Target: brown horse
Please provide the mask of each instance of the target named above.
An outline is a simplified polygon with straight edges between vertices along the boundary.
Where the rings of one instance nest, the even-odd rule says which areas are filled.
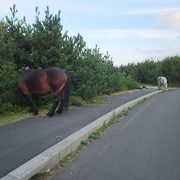
[[[70,83],[70,79],[69,75],[65,72],[65,70],[57,68],[45,68],[47,69],[31,70],[27,70],[23,73],[21,78],[20,78],[18,86],[21,93],[25,96],[28,101],[30,107],[30,111],[34,114],[32,115],[37,115],[38,111],[35,103],[32,97],[36,97],[45,95],[51,93],[53,98],[53,105],[49,112],[46,114],[50,117],[54,115],[55,111],[60,114],[63,110],[64,109],[68,109],[69,103],[70,91],[71,87]],[[59,104],[60,100],[61,102],[59,106]]]

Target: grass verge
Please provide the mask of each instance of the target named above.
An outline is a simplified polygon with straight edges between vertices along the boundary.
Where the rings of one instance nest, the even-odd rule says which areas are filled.
[[[8,113],[4,115],[0,115],[0,126],[8,124],[17,122],[18,121],[22,120],[29,117],[33,117],[32,114],[33,113],[29,113],[27,108],[25,108],[17,112],[14,112]],[[47,108],[46,107],[42,107],[40,108],[39,109],[39,115],[37,116],[42,116],[46,115],[47,111]]]
[[[32,114],[28,112],[28,109],[26,108],[21,108],[23,109],[16,112],[10,112],[6,114],[2,115],[0,115],[0,126],[7,124],[13,123],[24,119],[30,117],[32,117]],[[84,101],[82,98],[74,96],[71,97],[71,101],[70,104],[72,105],[86,107],[101,106],[107,103],[107,101],[108,95],[101,95],[103,96],[98,96],[91,99],[92,100]],[[44,106],[38,107],[39,111],[39,115],[37,116],[45,116],[49,109],[50,109],[50,105],[46,105],[48,106]],[[132,93],[139,90],[135,89],[135,90],[123,91],[116,93],[111,94],[114,95],[118,95],[126,93]]]

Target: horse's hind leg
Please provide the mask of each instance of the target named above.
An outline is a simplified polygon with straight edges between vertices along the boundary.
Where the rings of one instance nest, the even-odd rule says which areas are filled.
[[[61,114],[63,110],[64,104],[64,91],[61,91],[60,95],[61,97],[61,102],[56,112],[59,114]]]
[[[59,114],[61,114],[63,110],[63,101],[65,100],[61,99],[61,102],[57,111],[55,111]]]
[[[30,96],[28,96],[27,99],[29,103],[30,108],[29,111],[30,112],[34,113],[32,114],[34,115],[38,115],[38,111],[36,106],[34,102],[32,97]]]
[[[47,114],[48,116],[52,117],[54,114],[57,107],[59,103],[60,99],[58,95],[53,95],[53,105],[51,109]]]

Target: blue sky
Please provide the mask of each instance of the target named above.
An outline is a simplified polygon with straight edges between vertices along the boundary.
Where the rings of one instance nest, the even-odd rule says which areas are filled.
[[[19,0],[0,0],[0,17],[2,18],[10,13],[9,7],[15,4],[18,10],[18,17],[22,17],[25,16],[30,24],[34,22],[35,18],[35,7],[38,6],[42,17],[44,17],[44,12],[49,5],[50,13],[55,14],[60,10],[61,12],[61,20],[64,31],[68,31],[69,35],[77,35],[79,32],[83,37],[88,47],[93,48],[97,44],[101,52],[105,54],[108,51],[112,58],[115,65],[117,65],[140,62],[149,59],[160,60],[167,56],[180,55],[180,0],[113,0],[74,0],[70,1],[66,0],[33,0],[29,1]]]

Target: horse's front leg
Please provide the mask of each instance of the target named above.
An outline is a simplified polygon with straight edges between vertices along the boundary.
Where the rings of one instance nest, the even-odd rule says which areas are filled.
[[[59,96],[53,96],[53,105],[51,109],[47,114],[50,118],[51,117],[53,116],[58,105],[60,100]]]

